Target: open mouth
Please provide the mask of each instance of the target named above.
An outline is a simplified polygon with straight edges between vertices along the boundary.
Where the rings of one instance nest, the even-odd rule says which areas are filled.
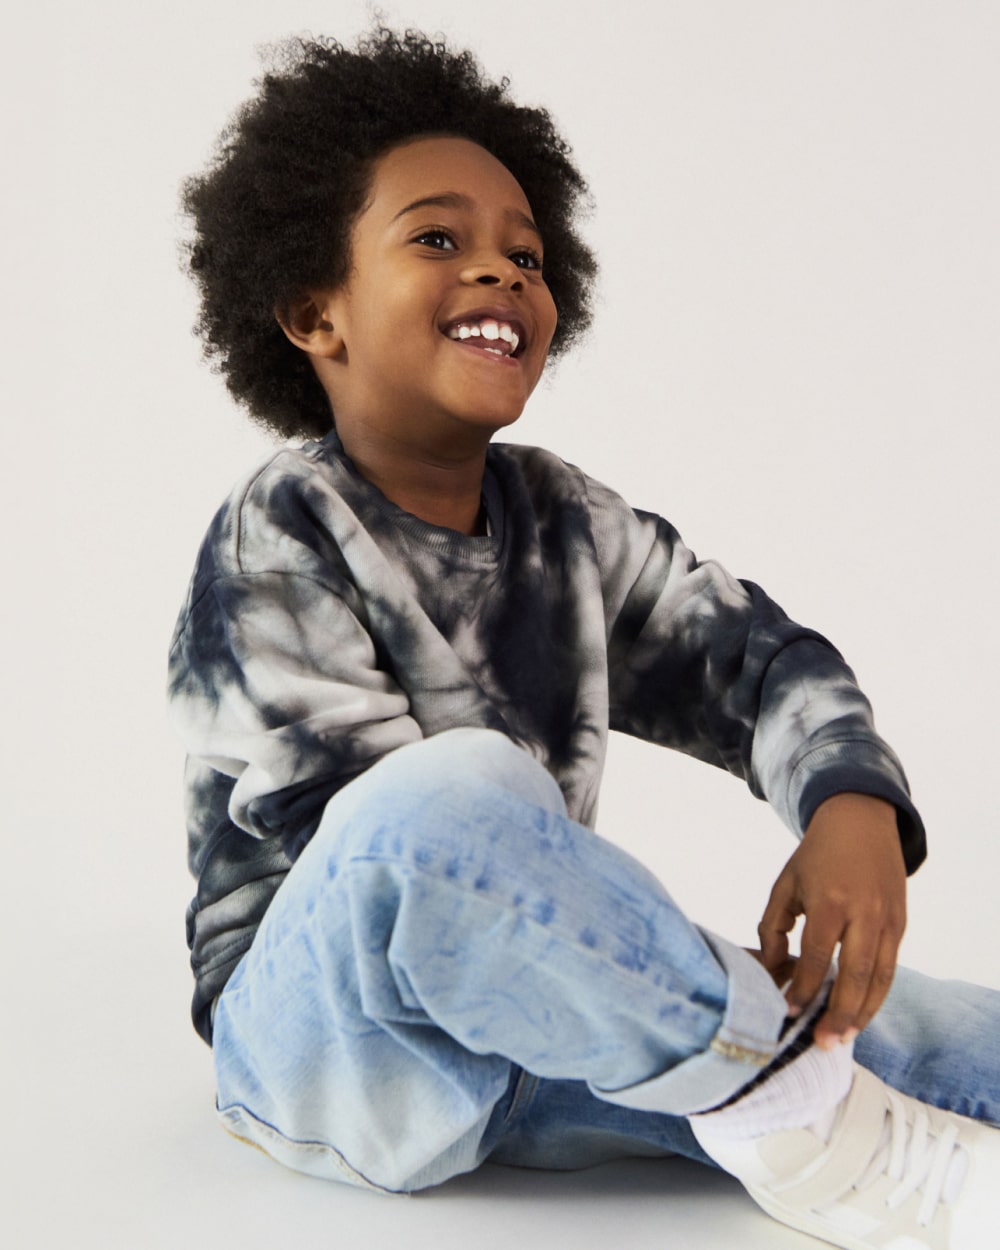
[[[449,338],[498,357],[512,358],[521,355],[527,342],[524,327],[517,321],[498,317],[474,315],[451,322],[443,331]]]

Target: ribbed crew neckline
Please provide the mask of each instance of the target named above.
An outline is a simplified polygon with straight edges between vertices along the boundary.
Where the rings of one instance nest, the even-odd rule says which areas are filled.
[[[336,430],[331,430],[320,442],[307,444],[302,450],[307,453],[321,450],[323,455],[335,460],[345,468],[354,482],[391,524],[432,552],[479,563],[495,563],[502,548],[504,533],[504,507],[502,491],[491,463],[491,448],[487,448],[487,461],[484,474],[482,495],[491,531],[488,535],[470,536],[446,527],[433,525],[398,506],[358,471],[344,449]]]

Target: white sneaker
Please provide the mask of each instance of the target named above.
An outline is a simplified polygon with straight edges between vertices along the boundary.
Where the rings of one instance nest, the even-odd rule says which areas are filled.
[[[1000,1240],[1000,1132],[953,1113],[936,1109],[893,1091],[871,1073],[855,1063],[852,1089],[825,1121],[806,1129],[784,1130],[749,1139],[735,1140],[707,1116],[689,1118],[701,1146],[722,1168],[741,1181],[757,1203],[777,1220],[846,1250],[987,1250]]]

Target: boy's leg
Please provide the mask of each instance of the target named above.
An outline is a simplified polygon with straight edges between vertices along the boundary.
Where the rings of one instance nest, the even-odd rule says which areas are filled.
[[[558,790],[544,771],[499,736],[468,730],[397,752],[337,796],[321,829],[276,898],[253,948],[220,1001],[215,1030],[221,1112],[229,1127],[300,1170],[395,1189],[421,1188],[471,1168],[488,1155],[538,1166],[576,1166],[618,1153],[700,1153],[678,1112],[710,1104],[706,1090],[740,1090],[754,1071],[747,1061],[772,1049],[783,1011],[780,996],[751,958],[694,930],[635,861],[565,819]],[[929,1031],[923,1053],[911,1021],[915,982],[903,973],[884,1027],[865,1034],[860,1055],[903,1087],[920,1076],[923,1097],[956,1105],[944,1085],[956,1052],[943,1030]],[[970,1084],[983,1116],[996,1113],[990,1046],[980,1082]],[[998,1012],[972,987],[967,987],[991,1037]],[[549,1078],[517,1080],[521,1066]],[[730,968],[728,983],[712,951]]]
[[[958,981],[940,981],[900,967],[889,997],[877,1017],[855,1042],[854,1059],[894,1088],[927,1104],[1000,1126],[1000,992]],[[503,1135],[490,1157],[491,1161],[520,1166],[561,1169],[587,1166],[617,1157],[680,1154],[718,1167],[696,1140],[687,1117],[633,1111],[596,1097],[584,1082],[546,1081],[527,1076],[505,1124]]]
[[[394,752],[334,797],[315,836],[278,892],[252,946],[218,1002],[214,1038],[220,1111],[228,1127],[297,1169],[397,1191],[424,1187],[476,1166],[497,1143],[519,1068],[545,1078],[584,1082],[602,1097],[636,1109],[678,1114],[714,1105],[742,1087],[774,1054],[784,1014],[783,999],[765,971],[745,952],[701,932],[682,915],[652,876],[628,855],[567,818],[558,786],[537,763],[499,734],[461,729]]]
[[[940,980],[900,967],[888,998],[875,1019],[855,1041],[854,1058],[894,1088],[925,1103],[1000,1127],[1000,991],[955,980]]]

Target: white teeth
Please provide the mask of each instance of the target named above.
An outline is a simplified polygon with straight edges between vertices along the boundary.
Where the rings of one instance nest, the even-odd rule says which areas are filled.
[[[462,341],[475,337],[480,337],[490,342],[500,340],[509,345],[509,351],[483,348],[502,355],[514,355],[520,342],[519,336],[509,324],[490,319],[475,323],[460,323],[453,326],[448,330],[448,337]]]

